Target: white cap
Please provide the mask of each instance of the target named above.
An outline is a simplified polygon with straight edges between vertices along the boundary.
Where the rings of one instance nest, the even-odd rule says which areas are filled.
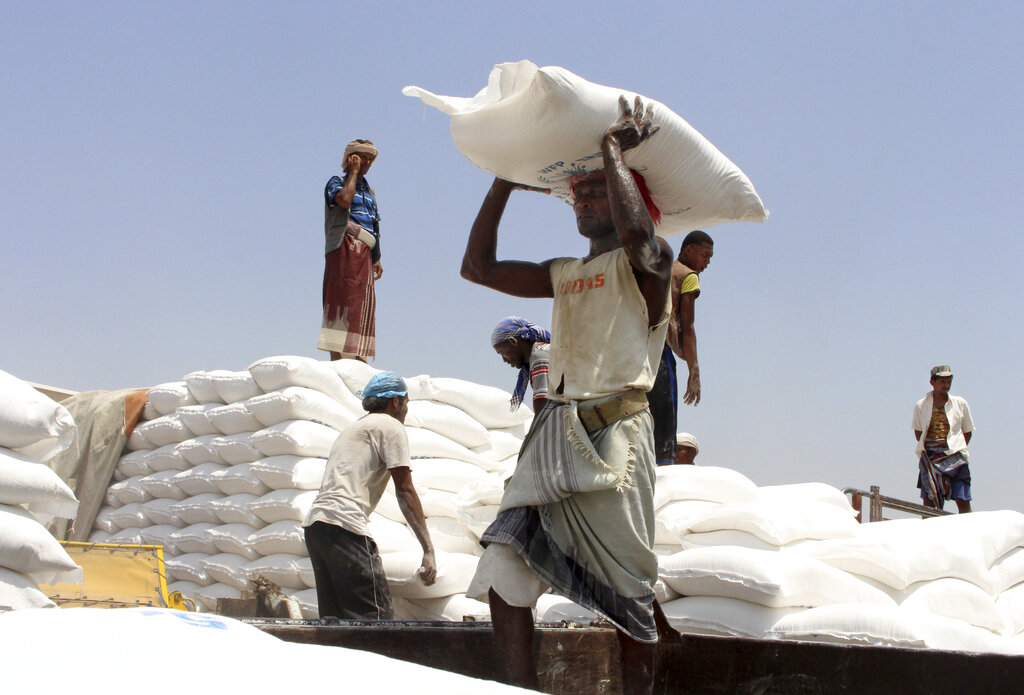
[[[692,447],[697,452],[699,452],[699,445],[695,436],[686,432],[678,432],[676,439],[677,445]]]

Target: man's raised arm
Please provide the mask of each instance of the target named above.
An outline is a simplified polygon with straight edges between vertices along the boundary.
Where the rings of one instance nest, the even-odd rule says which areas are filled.
[[[547,262],[543,264],[523,261],[496,261],[497,231],[505,206],[512,191],[517,189],[526,190],[542,190],[516,184],[496,177],[487,194],[471,230],[461,268],[461,276],[470,281],[511,295],[523,297],[553,297],[553,292]]]
[[[628,101],[624,96],[619,96],[623,114],[619,121],[609,128],[601,142],[611,214],[621,243],[637,275],[638,284],[647,302],[651,321],[656,322],[668,301],[666,288],[670,278],[673,259],[672,251],[667,242],[655,235],[653,220],[647,210],[637,185],[623,159],[623,153],[645,141],[659,130],[659,125],[652,125],[652,111],[650,107],[645,110],[639,97],[635,99],[634,108],[630,108]]]

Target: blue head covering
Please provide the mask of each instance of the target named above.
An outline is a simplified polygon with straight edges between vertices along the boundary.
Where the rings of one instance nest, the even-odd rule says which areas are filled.
[[[392,371],[383,371],[374,375],[367,383],[363,390],[356,394],[363,398],[374,397],[391,398],[397,396],[404,396],[408,394],[408,390],[406,384],[400,375]]]
[[[550,332],[518,316],[510,316],[501,320],[492,332],[491,337],[492,347],[512,339],[521,339],[532,344],[538,341],[550,343],[551,339]],[[525,364],[520,370],[510,403],[511,410],[515,411],[520,405],[525,395],[526,386],[529,382],[530,372],[529,364]]]

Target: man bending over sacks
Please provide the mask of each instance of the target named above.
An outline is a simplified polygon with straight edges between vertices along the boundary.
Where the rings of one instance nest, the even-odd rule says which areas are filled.
[[[509,679],[518,686],[540,687],[534,659],[532,606],[547,588],[603,616],[617,627],[621,649],[624,693],[651,693],[653,685],[655,648],[660,634],[672,634],[652,590],[657,577],[657,558],[653,551],[655,463],[652,420],[646,396],[654,381],[668,325],[670,278],[674,253],[656,234],[644,183],[624,164],[623,155],[659,130],[638,98],[632,110],[622,97],[622,116],[601,138],[604,169],[577,176],[572,182],[577,229],[590,246],[584,258],[558,258],[540,262],[496,261],[497,227],[512,190],[529,188],[496,178],[471,229],[461,273],[466,279],[517,297],[553,297],[547,404],[537,416],[521,450],[517,467],[507,485],[497,517],[482,537],[485,550],[467,596],[489,601],[498,643],[505,649]]]
[[[389,590],[376,544],[368,532],[368,517],[378,504],[389,479],[393,480],[400,509],[423,549],[423,557],[419,575],[429,585],[434,583],[436,575],[434,552],[420,502],[412,481],[408,438],[404,425],[408,409],[408,391],[404,380],[394,372],[385,371],[374,375],[360,394],[367,414],[344,430],[338,437],[331,450],[320,489],[304,522],[305,543],[313,566],[320,617],[387,621],[394,617]]]

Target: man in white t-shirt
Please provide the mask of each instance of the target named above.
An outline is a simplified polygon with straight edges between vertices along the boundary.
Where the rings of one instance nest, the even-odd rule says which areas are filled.
[[[408,391],[404,380],[393,372],[381,372],[371,378],[361,393],[363,408],[369,413],[341,432],[331,450],[320,489],[305,520],[305,541],[314,570],[320,615],[349,619],[389,620],[393,618],[391,599],[377,546],[368,531],[368,517],[377,505],[389,481],[393,479],[399,507],[423,549],[423,557],[419,575],[427,585],[434,583],[436,575],[434,552],[420,502],[412,481],[408,439],[404,424],[408,408]]]
[[[968,461],[968,446],[975,428],[968,403],[964,398],[949,394],[953,377],[950,365],[939,365],[932,368],[930,375],[932,390],[914,405],[913,425],[918,459],[918,485],[924,506],[943,508],[945,500],[953,498],[960,513],[971,513],[971,476]]]

